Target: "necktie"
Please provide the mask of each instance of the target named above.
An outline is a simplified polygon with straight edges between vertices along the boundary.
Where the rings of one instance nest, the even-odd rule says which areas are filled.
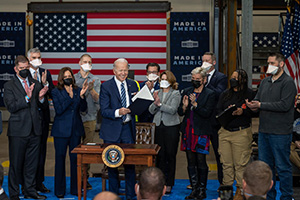
[[[124,85],[124,81],[122,84],[121,82],[121,101],[122,107],[126,108],[126,93]],[[124,122],[126,118],[126,115],[123,115],[122,118]]]
[[[207,82],[205,86],[207,86],[209,83],[210,79],[208,78],[212,75],[211,74],[207,74]]]
[[[23,80],[25,91],[27,94],[29,90],[29,88],[26,80]]]
[[[37,72],[37,71],[34,71],[34,79],[38,80],[39,82],[39,78]]]

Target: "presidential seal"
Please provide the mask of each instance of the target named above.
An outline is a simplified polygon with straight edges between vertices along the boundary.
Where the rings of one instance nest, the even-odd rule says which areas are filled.
[[[124,152],[122,148],[116,145],[108,145],[103,151],[102,155],[102,159],[105,165],[109,166],[107,167],[115,168],[119,167],[124,162],[125,156]]]

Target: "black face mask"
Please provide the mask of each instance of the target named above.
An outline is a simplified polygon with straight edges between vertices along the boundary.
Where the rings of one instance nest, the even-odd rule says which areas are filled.
[[[65,78],[67,79],[63,79],[64,84],[68,86],[69,86],[73,83],[73,79],[71,78]]]
[[[191,80],[193,81],[191,81],[194,88],[199,88],[201,85],[201,81]]]
[[[23,78],[27,78],[30,72],[28,69],[24,69],[19,71],[19,75]]]
[[[233,88],[238,86],[239,84],[238,80],[237,80],[233,78],[231,78],[230,81],[230,87]]]

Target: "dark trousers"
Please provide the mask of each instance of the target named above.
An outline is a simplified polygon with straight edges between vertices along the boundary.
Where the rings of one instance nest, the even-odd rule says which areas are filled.
[[[40,144],[41,136],[37,136],[32,133],[26,137],[8,136],[9,142],[9,160],[10,162],[8,180],[8,184],[10,199],[18,196],[20,192],[19,187],[19,183],[22,183],[24,187],[24,195],[30,196],[36,194],[36,183],[35,181],[38,162],[39,148]]]
[[[40,150],[38,166],[37,171],[36,178],[36,182],[37,186],[39,186],[43,183],[44,179],[45,165],[46,158],[47,146],[47,142],[49,131],[49,121],[47,120],[43,120],[42,123],[42,132],[41,139]]]
[[[176,158],[178,147],[180,133],[179,132],[179,125],[173,126],[166,126],[161,122],[160,126],[156,126],[155,133],[155,144],[158,144],[161,148],[157,156],[156,162],[156,166],[162,170],[165,175],[166,181],[166,185],[169,186],[174,186],[176,167]]]
[[[55,195],[65,195],[66,189],[66,172],[65,168],[66,168],[65,164],[66,154],[68,146],[69,146],[70,168],[71,175],[70,180],[70,190],[71,194],[76,195],[77,195],[78,191],[77,190],[77,154],[71,153],[71,152],[74,148],[80,144],[81,138],[80,136],[71,135],[73,136],[65,138],[61,137],[54,137],[55,157]]]
[[[135,166],[133,165],[124,165],[125,173],[125,178],[126,186],[125,190],[126,194],[126,199],[133,199],[135,196],[135,189],[134,191],[135,183]],[[133,138],[132,137],[132,132],[131,123],[122,126],[122,132],[120,138],[116,141],[112,141],[104,140],[104,143],[120,143],[133,144],[134,142]],[[116,194],[120,193],[119,192],[119,173],[117,168],[112,168],[108,167],[109,183],[109,191],[113,192]]]
[[[221,185],[223,180],[223,176],[222,163],[220,161],[220,154],[218,153],[219,143],[219,139],[218,132],[221,127],[218,125],[214,125],[216,126],[212,126],[213,130],[212,134],[210,135],[210,139],[212,144],[215,156],[217,164],[218,176],[218,180]]]

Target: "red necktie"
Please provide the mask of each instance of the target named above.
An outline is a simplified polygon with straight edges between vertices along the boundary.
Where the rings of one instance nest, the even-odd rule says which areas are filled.
[[[26,80],[23,80],[24,85],[25,89],[25,92],[28,93],[29,89],[28,85]]]

